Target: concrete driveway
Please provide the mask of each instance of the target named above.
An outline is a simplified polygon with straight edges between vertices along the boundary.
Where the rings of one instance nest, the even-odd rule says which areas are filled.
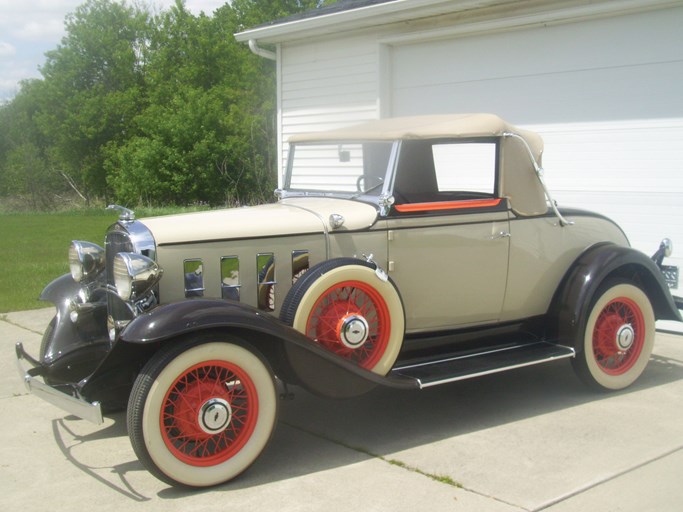
[[[295,400],[281,403],[280,421],[273,441],[255,465],[233,482],[210,490],[192,491],[172,489],[147,473],[136,459],[126,433],[125,414],[116,414],[99,427],[74,418],[26,393],[15,368],[13,344],[21,340],[32,354],[37,354],[41,333],[53,313],[49,309],[0,315],[0,437],[4,440],[0,454],[0,509],[30,511],[133,511],[218,510],[245,511],[506,511],[675,511],[683,508],[683,337],[659,333],[648,370],[634,386],[620,393],[597,394],[586,389],[574,375],[567,361],[414,392],[379,389],[361,398],[343,401],[326,401],[297,390]]]

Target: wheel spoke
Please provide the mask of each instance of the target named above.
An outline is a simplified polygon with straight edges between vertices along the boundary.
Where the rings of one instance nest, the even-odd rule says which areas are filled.
[[[634,365],[640,354],[644,340],[643,316],[636,303],[626,298],[620,298],[612,301],[605,306],[598,316],[593,333],[593,349],[596,362],[607,373],[616,375],[625,373]],[[629,330],[633,337],[632,343],[628,347],[619,345],[619,338],[621,330]]]
[[[306,333],[329,350],[362,366],[372,368],[382,356],[387,347],[389,328],[389,317],[387,305],[381,295],[369,285],[360,281],[349,281],[333,286],[322,294],[312,309],[306,327]],[[361,344],[356,347],[345,345],[341,337],[342,326],[346,320],[354,315],[361,317],[365,323],[367,332]]]
[[[248,376],[238,368],[222,361],[216,361],[203,364],[190,369],[180,376],[166,394],[161,420],[162,433],[167,446],[179,459],[193,465],[203,465],[219,463],[232,457],[243,445],[249,437],[254,428],[257,402],[254,386]],[[202,427],[202,407],[210,401],[213,405],[218,400],[228,404],[230,413],[227,423],[220,432],[211,433],[214,426]]]

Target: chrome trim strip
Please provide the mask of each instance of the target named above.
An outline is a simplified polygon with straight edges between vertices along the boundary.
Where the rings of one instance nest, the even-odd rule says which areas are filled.
[[[508,347],[500,348],[483,352],[478,352],[473,354],[469,354],[458,356],[453,357],[445,359],[440,359],[436,362],[440,363],[444,363],[459,360],[466,359],[497,353],[514,350],[519,348],[519,345],[514,345]],[[404,366],[395,368],[394,371],[398,372],[403,370],[433,365],[436,361],[429,361],[427,362]],[[540,343],[545,343],[543,342],[537,342]]]
[[[435,386],[469,379],[499,373],[510,370],[521,368],[568,358],[575,357],[575,349],[568,347],[569,353],[549,357],[524,363],[493,369],[445,379],[439,380],[425,384],[419,379],[415,379],[418,383],[419,389],[423,389]]]
[[[330,259],[330,235],[328,227],[326,222],[324,218],[317,212],[313,210],[296,204],[283,203],[290,207],[294,207],[312,214],[319,219],[322,225],[325,238],[325,260]]]
[[[17,343],[16,348],[16,362],[19,373],[26,387],[29,392],[65,411],[95,424],[100,425],[104,423],[101,406],[100,402],[96,401],[91,403],[84,400],[66,394],[50,386],[30,375],[22,366],[21,361],[24,357],[24,351],[21,343]]]

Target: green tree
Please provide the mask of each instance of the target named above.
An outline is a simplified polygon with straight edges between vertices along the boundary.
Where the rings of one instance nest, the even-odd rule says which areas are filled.
[[[108,164],[109,182],[119,198],[130,205],[137,202],[168,203],[208,202],[214,204],[240,204],[271,199],[275,183],[275,64],[253,55],[246,46],[235,42],[233,34],[246,24],[257,24],[307,8],[316,2],[247,1],[239,0],[218,9],[212,17],[191,15],[180,0],[159,18],[149,44],[150,54],[145,76],[149,105],[136,120],[138,134],[119,145],[111,146]]]
[[[77,186],[87,198],[107,195],[106,178],[104,171],[105,147],[112,141],[126,138],[132,122],[146,99],[142,91],[149,30],[149,16],[146,11],[107,0],[88,0],[66,19],[67,34],[58,48],[46,54],[47,60],[41,71],[44,77],[44,100],[50,107],[44,109],[36,120],[51,143],[50,157],[54,165]]]
[[[42,209],[52,206],[55,194],[63,191],[63,183],[57,174],[50,168],[46,154],[47,142],[35,123],[35,116],[40,112],[43,84],[40,80],[23,81],[19,93],[12,102],[0,108],[0,195],[20,197],[24,199],[32,209]]]

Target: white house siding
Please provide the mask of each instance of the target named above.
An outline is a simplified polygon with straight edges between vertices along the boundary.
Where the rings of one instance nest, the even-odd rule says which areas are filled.
[[[495,112],[514,124],[534,129],[543,135],[545,142],[544,164],[548,184],[559,204],[595,210],[612,218],[623,227],[634,247],[652,254],[664,236],[670,237],[678,247],[669,263],[683,266],[683,74],[683,7],[636,14],[473,36],[391,45],[390,60],[392,85],[390,102],[392,116],[444,112]]]
[[[287,156],[287,138],[293,134],[332,129],[378,117],[378,48],[374,37],[356,37],[349,39],[337,39],[290,44],[282,47],[279,83],[281,136],[283,164]]]

